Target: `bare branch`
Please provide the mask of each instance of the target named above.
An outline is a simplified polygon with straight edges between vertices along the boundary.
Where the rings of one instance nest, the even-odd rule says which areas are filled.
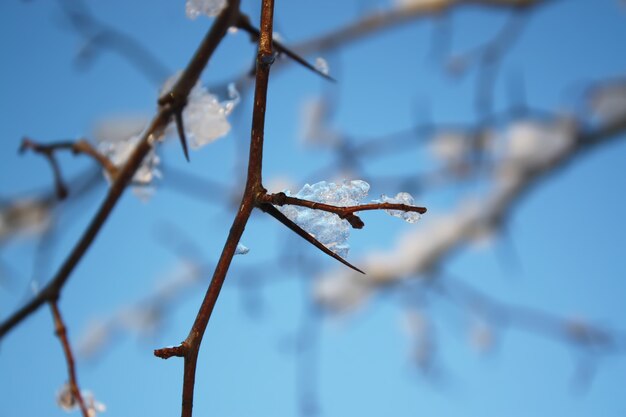
[[[65,325],[56,300],[49,303],[53,316],[56,334],[60,341],[63,349],[68,370],[69,388],[74,400],[78,403],[80,409],[84,417],[91,417],[87,408],[79,387],[77,379],[74,358],[67,334],[67,329]]]

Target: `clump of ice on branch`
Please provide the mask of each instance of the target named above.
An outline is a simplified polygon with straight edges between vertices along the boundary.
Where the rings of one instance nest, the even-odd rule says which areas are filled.
[[[113,116],[97,123],[93,130],[93,136],[97,145],[97,149],[105,156],[109,159],[112,164],[120,170],[125,164],[140,140],[148,119],[142,116]],[[161,174],[158,168],[160,160],[153,147],[147,154],[133,177],[133,183],[136,185],[145,186],[150,184],[155,177],[160,178]],[[109,173],[105,172],[105,176],[110,180]]]
[[[379,200],[373,200],[374,203],[382,203],[401,204],[409,206],[415,206],[415,201],[411,194],[404,192],[400,192],[394,197],[389,197],[383,194]],[[404,220],[409,223],[416,223],[421,217],[420,213],[416,212],[412,212],[399,210],[384,210],[389,214],[394,217],[400,218]]]
[[[328,248],[342,257],[346,257],[349,250],[348,240],[351,227],[349,223],[335,214],[319,210],[315,210],[303,207],[287,205],[279,208],[284,214],[323,244]],[[311,185],[307,184],[293,196],[305,200],[337,206],[357,206],[366,197],[370,187],[367,182],[360,180],[345,181],[339,184],[322,181]],[[284,194],[292,196],[288,190]]]
[[[115,138],[111,140],[104,138],[98,139],[98,148],[100,152],[110,160],[112,164],[118,168],[122,168],[130,157],[141,138],[140,134],[123,139]],[[161,174],[158,168],[160,160],[153,147],[144,158],[141,164],[133,176],[133,182],[137,185],[149,185],[155,177],[160,178]],[[106,172],[104,173],[110,181],[111,179]]]
[[[240,243],[238,243],[235,251],[235,255],[246,255],[249,251],[250,249],[244,245]]]
[[[220,101],[216,95],[212,94],[199,81],[191,90],[187,99],[187,103],[182,113],[185,133],[192,149],[197,149],[226,135],[230,131],[231,126],[227,118],[232,112],[240,100],[240,96],[233,83],[228,86],[228,100]],[[174,86],[178,80],[181,73],[179,72],[166,81],[161,90],[162,96],[168,93]]]

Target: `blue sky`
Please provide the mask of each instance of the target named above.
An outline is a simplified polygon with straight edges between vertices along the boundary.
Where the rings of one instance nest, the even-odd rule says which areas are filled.
[[[622,416],[626,411],[622,390],[626,366],[623,354],[601,359],[591,384],[583,394],[572,392],[572,379],[582,354],[564,342],[515,329],[499,332],[495,349],[487,355],[475,354],[467,340],[468,315],[431,293],[424,309],[436,332],[437,379],[425,377],[411,359],[413,345],[403,329],[407,294],[392,291],[379,294],[370,304],[349,316],[329,317],[318,323],[317,364],[304,378],[313,381],[322,416]],[[507,237],[490,245],[464,248],[446,260],[441,273],[465,281],[505,302],[537,309],[562,317],[580,318],[626,332],[624,300],[626,296],[624,159],[626,143],[622,137],[585,154],[535,187],[516,205],[507,225]],[[358,141],[408,129],[427,116],[440,123],[476,121],[474,98],[475,69],[462,77],[451,77],[430,54],[436,25],[430,19],[395,28],[332,53],[323,53],[339,83],[330,85],[301,67],[291,65],[271,74],[264,173],[267,182],[287,178],[298,188],[306,182],[335,179],[316,175],[335,158],[329,150],[302,146],[300,122],[303,102],[330,90],[337,98],[333,127]],[[2,66],[0,196],[3,200],[52,185],[49,167],[37,155],[17,155],[20,138],[27,135],[43,142],[91,135],[95,123],[109,116],[127,114],[152,115],[159,87],[117,54],[104,51],[87,67],[76,66],[77,52],[85,40],[69,28],[56,2],[7,0],[0,3],[0,49],[4,57]],[[196,416],[292,416],[298,414],[298,363],[294,342],[310,300],[310,278],[294,269],[258,267],[285,252],[301,251],[317,265],[335,266],[312,248],[298,246],[288,232],[259,214],[254,214],[241,241],[252,250],[244,257],[237,257],[205,337],[199,363],[195,405]],[[249,134],[252,98],[248,92],[231,120],[233,129],[230,135],[193,154],[187,165],[175,140],[163,144],[164,177],[147,203],[127,192],[64,290],[60,305],[75,343],[96,323],[145,298],[180,259],[158,237],[171,226],[194,241],[208,265],[216,260],[227,234],[234,208],[220,196],[199,190],[192,196],[178,190],[181,184],[167,179],[169,167],[234,187],[242,172],[238,160]],[[584,85],[623,76],[625,68],[626,8],[618,0],[561,0],[535,10],[504,59],[494,88],[495,109],[504,110],[511,101],[507,81],[521,74],[530,106],[555,112],[580,110]],[[168,416],[179,414],[182,361],[154,359],[152,349],[178,343],[187,335],[205,288],[198,284],[171,308],[164,327],[149,337],[122,336],[94,360],[79,360],[79,382],[108,406],[105,416],[137,415]],[[55,404],[54,395],[66,378],[65,362],[46,307],[6,337],[0,345],[0,417],[66,415]],[[211,22],[204,17],[192,22],[184,17],[184,1],[86,1],[99,20],[127,33],[155,54],[172,73],[184,66]],[[0,257],[8,283],[0,287],[0,317],[5,317],[26,299],[32,279],[42,283],[57,269],[103,198],[103,183],[88,198],[62,208],[56,238],[40,271],[32,268],[38,242],[29,237],[1,245]],[[363,2],[276,2],[276,29],[288,44],[318,35],[392,3],[380,0]],[[507,20],[507,13],[468,7],[449,16],[452,52],[464,52],[491,39]],[[250,69],[255,49],[245,34],[237,32],[223,42],[202,78],[209,86],[231,80]],[[364,230],[352,231],[350,260],[356,263],[372,249],[389,250],[400,232],[415,227],[381,214],[368,213]],[[426,152],[413,150],[367,163],[368,176],[421,172],[434,164]],[[418,203],[430,207],[427,217],[445,213],[460,196],[474,191],[460,185],[447,191],[416,195]],[[260,309],[251,311],[238,285],[246,280],[259,284]],[[85,160],[64,154],[60,159],[65,174],[71,178],[89,165]],[[242,7],[256,22],[260,5],[245,0]],[[502,261],[502,253],[514,253],[514,265]],[[372,188],[372,196],[399,191]]]

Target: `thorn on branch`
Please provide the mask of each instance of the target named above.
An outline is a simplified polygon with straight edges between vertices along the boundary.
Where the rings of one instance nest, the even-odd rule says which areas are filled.
[[[329,249],[315,238],[287,217],[270,203],[260,203],[259,208],[273,217],[298,235],[326,254],[354,270],[363,274],[365,274],[365,272],[353,265],[337,254]]]
[[[189,157],[188,148],[187,142],[184,130],[184,126],[182,113],[182,109],[175,112],[175,121],[180,142],[183,149],[184,155],[187,161],[190,161]]]
[[[272,43],[278,53],[282,53],[301,65],[320,76],[331,82],[337,82],[334,78],[317,68],[293,51],[279,41],[273,39]],[[257,41],[260,35],[260,31],[252,25],[248,16],[240,13],[239,17],[236,24],[237,28],[243,30],[249,34],[254,41]]]

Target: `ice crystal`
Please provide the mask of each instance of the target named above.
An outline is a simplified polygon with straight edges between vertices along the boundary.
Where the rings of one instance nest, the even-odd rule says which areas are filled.
[[[342,257],[346,257],[349,250],[348,240],[351,227],[347,221],[340,218],[333,213],[296,206],[285,206],[279,208],[284,214],[323,244],[328,248]],[[307,184],[293,196],[305,200],[337,206],[351,206],[358,205],[366,197],[370,187],[367,182],[360,180],[346,181],[339,184],[322,181],[311,185]],[[289,191],[285,191],[286,195],[291,195]]]
[[[230,130],[231,126],[227,118],[241,99],[233,83],[228,86],[228,91],[229,99],[224,101],[220,102],[217,96],[212,94],[199,82],[192,88],[189,94],[186,106],[183,111],[183,119],[185,132],[192,149],[197,149],[226,135]],[[166,81],[161,90],[161,96],[170,91],[180,76],[180,72]]]
[[[188,18],[193,20],[197,18],[200,14],[204,14],[210,17],[216,16],[223,10],[226,5],[226,0],[186,0],[186,14]]]
[[[57,394],[57,403],[61,409],[68,412],[72,411],[78,407],[78,402],[72,392],[70,385],[66,382]],[[100,413],[106,411],[106,406],[96,400],[91,392],[87,391],[81,391],[81,396],[85,405],[89,417],[96,417],[97,413]]]
[[[316,70],[325,75],[329,75],[329,65],[327,61],[323,58],[321,57],[317,57],[315,61],[315,62],[314,66]]]
[[[249,251],[250,249],[244,245],[239,243],[236,248],[235,253],[235,255],[246,255]]]
[[[402,204],[410,206],[414,206],[414,199],[409,193],[405,192],[400,192],[394,197],[389,197],[383,194],[379,200],[374,200],[374,202],[381,203]],[[420,213],[414,212],[407,212],[400,210],[384,210],[392,216],[400,218],[404,220],[409,223],[414,223],[418,221],[421,217]]]

